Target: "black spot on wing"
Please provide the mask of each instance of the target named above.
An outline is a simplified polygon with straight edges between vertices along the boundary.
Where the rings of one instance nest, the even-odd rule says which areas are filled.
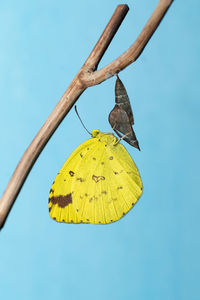
[[[106,195],[107,193],[108,192],[104,190],[100,193]]]
[[[101,180],[105,180],[105,177],[104,176],[100,176],[92,175],[92,181],[93,179],[96,183],[100,181]]]
[[[85,181],[83,178],[79,177],[75,179],[78,181],[83,182]]]
[[[52,197],[51,196],[50,201],[53,205],[58,204],[59,207],[63,208],[67,206],[71,203],[72,203],[72,193],[69,194],[68,194],[65,196],[59,195],[61,196]]]
[[[118,190],[123,189],[123,187],[122,186],[118,186],[117,189]]]

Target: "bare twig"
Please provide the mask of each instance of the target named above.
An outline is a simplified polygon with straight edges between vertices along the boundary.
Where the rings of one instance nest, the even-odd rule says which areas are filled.
[[[137,59],[141,53],[167,11],[173,0],[160,0],[154,12],[144,28],[136,40],[131,47],[116,59],[100,70],[96,71],[98,65],[102,57],[122,22],[128,11],[128,5],[120,5],[118,6],[101,36],[82,68],[81,68],[56,106],[22,157],[9,182],[7,187],[0,201],[0,227],[2,227],[11,208],[25,180],[37,158],[56,129],[74,104],[87,87],[98,84],[100,83],[122,70]]]

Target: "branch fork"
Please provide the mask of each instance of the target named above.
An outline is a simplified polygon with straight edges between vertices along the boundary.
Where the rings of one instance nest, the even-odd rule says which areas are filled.
[[[6,219],[18,194],[32,167],[45,146],[52,135],[69,111],[86,88],[101,83],[121,71],[136,60],[140,55],[154,32],[157,28],[171,4],[172,4],[173,0],[160,0],[152,15],[134,43],[123,53],[117,58],[107,65],[99,70],[96,70],[101,59],[108,47],[127,13],[129,9],[127,5],[118,5],[105,29],[88,58],[71,83],[45,122],[23,155],[14,172],[0,200],[0,229],[4,224]]]

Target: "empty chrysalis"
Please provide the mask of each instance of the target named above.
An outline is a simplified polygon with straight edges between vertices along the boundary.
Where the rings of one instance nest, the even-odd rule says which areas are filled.
[[[128,95],[124,86],[122,82],[117,75],[117,77],[115,87],[115,103],[116,103],[112,111],[110,112],[109,117],[109,122],[114,131],[116,132],[119,137],[123,139],[131,145],[140,150],[139,144],[132,126],[134,124],[134,120],[131,106]]]

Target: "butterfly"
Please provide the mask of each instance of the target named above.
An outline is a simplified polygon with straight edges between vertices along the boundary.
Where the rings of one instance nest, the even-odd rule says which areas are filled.
[[[117,75],[117,78],[115,86],[115,101],[116,103],[113,109],[110,113],[109,116],[109,122],[114,131],[115,131],[120,138],[122,138],[131,145],[140,150],[139,144],[132,126],[134,124],[134,120],[132,110],[127,92],[122,82]]]
[[[103,133],[96,129],[91,132],[92,138],[88,139],[77,148],[69,157],[57,175],[50,190],[49,199],[49,213],[51,217],[58,222],[75,223],[107,224],[118,220],[124,216],[136,203],[142,193],[142,183],[139,172],[133,160],[125,148],[117,137],[110,133]]]

